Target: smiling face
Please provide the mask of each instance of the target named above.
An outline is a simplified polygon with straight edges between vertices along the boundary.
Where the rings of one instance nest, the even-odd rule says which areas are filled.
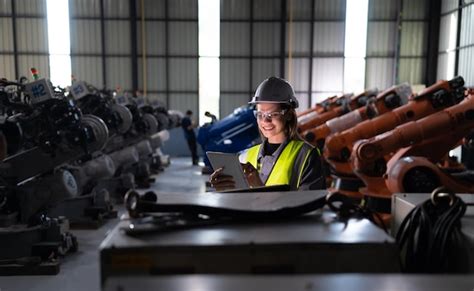
[[[284,116],[275,117],[271,119],[269,118],[263,118],[261,119],[257,118],[257,122],[260,130],[264,137],[266,137],[270,143],[282,143],[286,140],[285,125],[285,121]],[[280,104],[268,103],[261,103],[256,105],[256,110],[259,112],[268,113],[275,112],[279,112],[282,110]]]

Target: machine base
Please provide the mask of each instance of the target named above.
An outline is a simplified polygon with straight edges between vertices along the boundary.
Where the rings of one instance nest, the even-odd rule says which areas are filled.
[[[51,219],[41,225],[30,227],[23,225],[14,225],[0,229],[0,275],[53,275],[59,273],[59,259],[68,253],[77,251],[78,245],[76,237],[69,232],[69,222],[65,219]]]

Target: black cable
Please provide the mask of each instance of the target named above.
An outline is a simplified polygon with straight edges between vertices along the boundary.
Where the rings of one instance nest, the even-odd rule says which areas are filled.
[[[447,195],[441,192],[446,190],[437,188],[433,193],[432,198],[424,202],[413,209],[403,221],[396,236],[396,240],[400,248],[401,252],[402,270],[408,272],[427,273],[462,271],[467,271],[465,262],[469,256],[462,256],[462,251],[467,248],[465,237],[461,231],[461,218],[464,216],[467,206],[462,199],[452,193],[448,193],[447,200],[442,197]]]

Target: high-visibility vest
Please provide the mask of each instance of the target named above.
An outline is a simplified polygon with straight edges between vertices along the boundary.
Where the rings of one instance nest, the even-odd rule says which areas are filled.
[[[297,140],[291,140],[286,146],[280,154],[264,186],[279,185],[290,185],[291,190],[295,190],[299,187],[304,166],[313,148],[308,145],[304,146],[305,142]],[[259,169],[258,164],[258,154],[260,151],[261,144],[248,148],[246,155],[246,161],[253,165],[257,169]],[[296,164],[295,161],[300,154],[303,154],[303,159],[298,159],[303,162]]]

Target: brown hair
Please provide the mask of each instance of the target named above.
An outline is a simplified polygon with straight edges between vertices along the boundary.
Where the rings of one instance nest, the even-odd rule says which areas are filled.
[[[302,139],[298,133],[297,128],[297,115],[295,109],[291,107],[286,105],[282,105],[281,108],[286,111],[285,112],[284,118],[285,122],[285,133],[288,139],[291,140],[302,140]]]
[[[299,134],[297,130],[297,116],[296,112],[294,108],[286,104],[281,104],[280,106],[281,110],[285,110],[285,113],[282,118],[283,118],[285,134],[288,140],[303,140]],[[259,129],[260,136],[262,141],[266,139]]]

